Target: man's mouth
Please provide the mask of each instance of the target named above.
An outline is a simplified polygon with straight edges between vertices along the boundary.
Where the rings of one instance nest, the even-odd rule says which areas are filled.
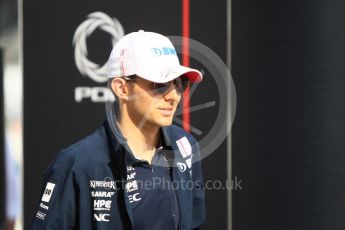
[[[166,116],[168,116],[172,115],[173,111],[173,108],[171,107],[167,107],[169,108],[158,108],[161,113]]]

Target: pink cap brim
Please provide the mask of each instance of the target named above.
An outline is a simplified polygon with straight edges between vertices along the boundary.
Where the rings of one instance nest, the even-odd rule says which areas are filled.
[[[172,80],[181,76],[183,76],[187,77],[190,81],[191,82],[201,82],[203,77],[201,72],[195,69],[183,66],[179,66],[175,68],[163,78],[160,78],[158,83],[163,83],[168,82]]]

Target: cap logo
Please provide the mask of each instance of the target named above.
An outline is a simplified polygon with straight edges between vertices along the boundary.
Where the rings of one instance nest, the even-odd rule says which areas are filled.
[[[155,56],[170,55],[176,55],[176,52],[174,48],[168,47],[164,47],[160,48],[154,47],[155,48],[151,48],[152,54]]]
[[[187,168],[186,164],[185,163],[177,162],[177,165],[179,169],[181,172],[185,172]]]

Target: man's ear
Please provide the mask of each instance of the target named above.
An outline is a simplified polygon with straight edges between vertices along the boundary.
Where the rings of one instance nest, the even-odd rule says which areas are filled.
[[[119,99],[128,100],[129,96],[128,95],[128,90],[126,86],[127,81],[121,78],[114,78],[111,83],[111,86],[112,90],[116,95]]]

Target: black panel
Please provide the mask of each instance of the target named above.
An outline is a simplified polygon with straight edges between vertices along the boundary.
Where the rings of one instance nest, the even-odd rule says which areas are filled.
[[[226,18],[227,14],[226,1],[215,1],[211,2],[206,0],[199,0],[197,1],[191,1],[191,18],[190,37],[205,45],[214,52],[226,63]],[[220,76],[212,75],[205,66],[199,66],[201,70],[205,71],[204,78],[191,98],[192,104],[196,105],[214,100],[216,101],[216,106],[191,113],[191,124],[197,127],[201,127],[207,136],[207,128],[214,125],[218,111],[219,100],[221,95],[217,88],[216,82]],[[207,186],[210,188],[206,190],[206,199],[207,223],[204,228],[207,229],[214,229],[223,230],[227,229],[227,190],[222,188],[218,189],[212,186]],[[227,178],[227,147],[226,140],[209,156],[203,160],[203,168],[206,182],[208,181],[209,185],[218,181],[225,185]],[[191,66],[195,67],[199,67],[197,61],[192,59]]]
[[[344,141],[345,127],[344,89],[345,85],[345,49],[344,42],[345,2],[341,1],[277,0],[233,0],[232,63],[233,74],[237,91],[238,105],[233,131],[233,174],[243,179],[243,190],[233,192],[234,229],[240,230],[249,229],[281,230],[286,229],[331,229],[345,229],[345,169]]]

